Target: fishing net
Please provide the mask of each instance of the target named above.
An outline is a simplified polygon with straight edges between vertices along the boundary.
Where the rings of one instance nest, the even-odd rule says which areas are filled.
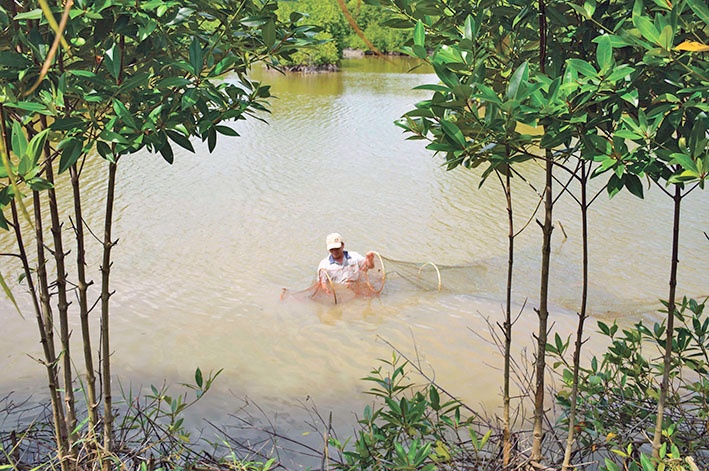
[[[358,279],[342,283],[334,282],[327,272],[316,275],[312,284],[306,289],[295,291],[284,288],[281,295],[282,300],[291,299],[310,300],[325,304],[340,304],[359,297],[374,297],[391,293],[401,293],[415,291],[444,291],[458,293],[469,293],[476,290],[477,282],[485,268],[474,265],[440,265],[430,261],[424,262],[414,262],[391,259],[374,252],[374,268],[360,272]]]

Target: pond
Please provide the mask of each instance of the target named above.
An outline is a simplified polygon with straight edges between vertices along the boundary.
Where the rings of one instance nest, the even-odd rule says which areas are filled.
[[[340,73],[284,75],[257,69],[253,77],[271,84],[274,97],[266,123],[253,119],[233,123],[239,138],[222,138],[212,155],[200,142],[197,154],[177,153],[174,165],[146,153],[125,159],[119,167],[112,288],[112,327],[113,371],[124,389],[166,383],[180,393],[179,383],[191,381],[195,368],[222,372],[211,391],[189,415],[195,428],[211,428],[201,418],[224,423],[248,401],[262,409],[284,433],[299,436],[309,431],[307,405],[314,405],[347,433],[369,398],[361,393],[369,386],[360,380],[395,348],[424,367],[441,385],[473,407],[486,406],[494,414],[501,406],[498,348],[490,341],[489,325],[502,320],[507,259],[506,211],[499,183],[492,179],[479,188],[479,173],[461,169],[446,171],[421,141],[411,141],[393,122],[428,95],[412,88],[435,81],[435,76],[404,58],[368,58],[346,60]],[[601,348],[594,333],[596,320],[630,322],[659,319],[657,299],[666,297],[669,276],[671,201],[652,187],[643,201],[622,193],[612,200],[602,193],[590,213],[591,286],[588,352]],[[295,293],[312,285],[318,263],[326,254],[325,236],[340,231],[350,251],[377,251],[386,260],[405,261],[419,267],[429,262],[441,267],[442,289],[427,289],[392,280],[379,295],[336,304],[280,294]],[[580,213],[571,198],[561,198],[555,216],[551,289],[553,330],[566,335],[574,330],[580,294]],[[530,345],[537,324],[533,310],[538,296],[541,232],[533,219],[539,195],[518,179],[515,183],[515,211],[518,228],[532,221],[516,240],[514,295],[518,308],[527,302],[513,334],[519,352]],[[4,324],[1,391],[43,396],[46,381],[42,367],[32,359],[41,356],[34,319],[18,287],[24,320],[5,298],[0,303],[0,321]],[[706,279],[709,210],[703,192],[695,191],[686,201],[681,234],[679,293],[697,297],[709,294]],[[84,180],[90,183],[85,201],[88,222],[99,228],[105,167],[94,165],[84,170]],[[542,170],[529,163],[530,181],[541,187]],[[12,250],[8,234],[0,234],[0,252]],[[9,279],[18,271],[4,258],[2,272]],[[89,274],[99,282],[98,262]]]

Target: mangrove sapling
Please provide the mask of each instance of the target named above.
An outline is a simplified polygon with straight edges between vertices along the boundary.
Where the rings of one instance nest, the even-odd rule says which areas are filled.
[[[44,364],[47,371],[57,444],[57,450],[64,470],[68,465],[64,459],[71,450],[68,414],[61,405],[61,383],[59,379],[59,358],[56,353],[54,341],[54,320],[49,300],[49,285],[46,264],[40,196],[35,189],[47,189],[44,180],[34,178],[39,171],[25,168],[25,175],[13,174],[16,170],[9,166],[10,160],[6,155],[3,160],[7,175],[12,183],[5,187],[17,190],[17,178],[26,179],[32,192],[34,204],[34,225],[21,201],[14,198],[10,201],[12,220],[10,224],[14,232],[18,253],[34,310],[44,355]],[[3,146],[3,152],[11,148],[14,154],[25,161],[38,162],[47,136],[46,132],[34,133],[28,143],[22,127],[18,121],[13,120],[11,145],[8,132],[6,115],[14,116],[13,112],[0,104],[0,117]],[[38,262],[36,283],[24,239],[23,227],[17,208],[20,204],[36,243]]]
[[[505,173],[505,182],[503,186],[505,194],[508,217],[508,264],[506,286],[506,296],[505,319],[502,329],[504,337],[504,347],[503,386],[503,436],[502,440],[503,460],[503,466],[508,467],[511,460],[512,445],[511,441],[510,408],[510,377],[511,357],[512,335],[512,291],[514,256],[514,242],[515,236],[512,198],[511,175],[511,168],[508,166]]]
[[[603,461],[606,470],[641,469],[641,461],[650,463],[647,442],[647,430],[652,430],[656,417],[658,386],[662,382],[666,331],[666,321],[647,325],[642,321],[621,329],[616,322],[608,324],[598,320],[599,333],[610,341],[607,350],[600,357],[594,356],[580,370],[578,405],[579,424],[583,424],[577,435],[579,459]],[[706,341],[709,330],[709,321],[704,311],[707,299],[700,302],[685,297],[677,306],[676,317],[679,323],[673,335],[674,355],[669,374],[671,379],[665,410],[669,423],[662,432],[669,445],[657,457],[668,467],[678,454],[668,452],[675,446],[682,450],[682,459],[691,458],[702,469],[708,465],[705,451],[709,448],[704,419],[709,411],[706,401],[708,387],[706,377],[709,358]],[[558,335],[549,350],[555,357],[559,351],[559,365],[563,365],[564,389],[558,393],[557,398],[564,408],[568,410],[571,381],[570,365],[562,353],[569,346]]]
[[[86,270],[86,257],[84,223],[81,200],[80,172],[78,163],[75,163],[69,168],[73,195],[75,221],[73,225],[76,243],[77,288],[78,292],[79,310],[86,376],[84,381],[87,406],[89,436],[93,438],[98,424],[98,403],[96,391],[96,379],[93,361],[93,353],[89,320],[88,289],[92,282],[87,281]]]
[[[364,380],[372,383],[372,387],[366,392],[374,397],[374,403],[365,407],[362,417],[358,419],[359,427],[351,443],[331,439],[331,444],[340,451],[343,460],[336,464],[337,469],[345,470],[368,469],[414,469],[432,471],[440,464],[446,466],[473,466],[484,463],[483,456],[471,463],[469,455],[463,460],[463,443],[459,435],[460,431],[467,431],[471,423],[461,415],[461,404],[455,400],[442,402],[436,385],[418,386],[411,382],[406,370],[408,363],[394,353],[391,360],[380,360],[387,369],[380,367],[373,369]],[[490,433],[481,438],[475,437],[476,453],[483,449]]]
[[[48,200],[51,225],[50,231],[53,239],[53,247],[51,251],[54,258],[55,268],[55,279],[52,284],[56,290],[60,340],[61,348],[60,355],[62,362],[65,416],[69,433],[69,445],[71,450],[72,442],[76,439],[75,430],[77,422],[76,409],[76,403],[74,395],[74,374],[70,350],[69,303],[67,293],[67,268],[65,262],[65,253],[63,237],[63,225],[60,219],[57,198],[54,181],[53,156],[49,144],[46,140],[43,148],[44,174],[49,186],[46,192]],[[49,127],[45,116],[40,116],[40,122],[43,130]],[[31,135],[32,130],[27,128],[27,134]],[[42,236],[36,236],[39,240]],[[50,292],[46,292],[47,298]]]
[[[638,0],[634,5],[630,21],[635,28],[615,28],[609,39],[611,52],[623,42],[632,53],[633,65],[640,70],[632,76],[626,95],[635,96],[635,100],[626,100],[624,113],[619,120],[622,126],[616,135],[633,142],[633,149],[621,148],[622,158],[612,154],[604,159],[603,167],[614,170],[613,185],[608,185],[612,192],[620,191],[628,175],[647,175],[672,201],[669,287],[667,301],[667,334],[663,356],[663,375],[657,398],[657,415],[652,441],[654,460],[659,460],[665,426],[665,404],[668,398],[671,364],[676,361],[672,343],[675,322],[682,202],[689,193],[698,188],[703,188],[709,173],[709,141],[707,134],[709,119],[706,115],[706,104],[709,92],[706,87],[708,65],[705,53],[709,46],[698,41],[705,41],[706,29],[709,24],[709,10],[704,3],[694,0],[666,4],[658,8]]]
[[[397,124],[414,135],[415,139],[430,140],[429,148],[438,152],[444,152],[447,171],[461,166],[471,168],[487,165],[481,176],[481,187],[493,172],[497,175],[504,192],[508,225],[508,254],[505,319],[501,327],[506,340],[505,365],[503,371],[503,455],[508,461],[511,447],[509,417],[510,351],[512,343],[512,285],[514,261],[514,239],[521,231],[514,231],[511,176],[518,175],[529,184],[514,167],[536,156],[528,148],[534,137],[520,130],[519,122],[534,126],[528,119],[529,100],[536,87],[529,82],[529,67],[525,62],[515,69],[509,80],[499,80],[497,76],[486,77],[483,72],[489,65],[488,61],[506,62],[496,51],[499,37],[485,28],[480,14],[467,16],[460,44],[451,49],[441,50],[429,57],[425,49],[426,28],[421,20],[414,27],[414,55],[431,63],[444,84],[427,86],[436,92],[432,101],[419,103],[418,109],[408,113]],[[454,114],[442,113],[438,106],[445,100],[448,107],[455,109],[460,106],[460,87],[469,87],[473,98]],[[468,76],[455,77],[461,72],[459,57],[469,56],[467,67],[473,75],[478,74],[479,82],[468,84]],[[434,35],[436,28],[428,28]],[[504,183],[500,175],[505,174]]]
[[[109,288],[111,261],[111,250],[115,244],[112,238],[113,208],[118,157],[115,157],[114,161],[108,163],[108,175],[106,191],[106,203],[104,217],[104,228],[102,242],[102,262],[100,267],[101,273],[101,311],[100,323],[101,337],[101,373],[103,389],[103,446],[110,454],[113,450],[113,406],[111,382],[111,368],[110,355],[111,355],[109,330],[109,300],[112,293]]]

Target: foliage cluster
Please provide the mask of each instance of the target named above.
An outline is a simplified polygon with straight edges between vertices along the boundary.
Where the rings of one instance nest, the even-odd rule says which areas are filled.
[[[708,467],[709,436],[707,432],[709,385],[707,378],[709,363],[709,318],[705,310],[707,299],[700,302],[684,297],[676,313],[679,323],[671,337],[675,354],[671,367],[671,382],[662,434],[665,439],[655,460],[651,459],[647,436],[652,433],[657,415],[658,394],[664,370],[663,357],[666,338],[666,325],[659,321],[648,327],[643,321],[622,329],[616,323],[598,322],[599,334],[608,340],[607,350],[601,356],[592,356],[580,372],[579,382],[574,461],[603,471],[699,470]],[[485,420],[462,403],[453,399],[441,401],[448,394],[434,382],[414,383],[412,373],[422,373],[414,364],[395,354],[391,360],[380,360],[384,366],[374,369],[364,380],[373,384],[369,392],[376,400],[365,408],[354,436],[343,441],[331,437],[329,443],[339,451],[339,456],[331,458],[335,468],[348,471],[367,470],[502,469],[506,466],[517,469],[530,465],[528,457],[521,451],[533,440],[529,431],[519,427],[513,434],[516,451],[505,466],[502,459],[503,433],[497,420]],[[573,389],[573,365],[568,358],[569,342],[556,334],[546,352],[555,359],[554,370],[560,374],[560,386],[555,395],[564,412],[556,420],[557,427],[548,430],[544,443],[545,456],[552,462],[565,454],[564,434],[568,427]],[[523,391],[522,399],[533,401],[533,391]],[[518,384],[528,383],[523,377],[517,377]]]
[[[323,42],[292,56],[284,65],[310,65],[319,66],[329,64],[338,64],[344,49],[355,49],[367,52],[374,52],[370,46],[374,46],[377,52],[386,53],[399,52],[406,43],[411,41],[410,24],[405,28],[392,28],[388,26],[393,19],[388,11],[377,5],[363,3],[359,0],[291,0],[279,0],[278,17],[285,20],[296,14],[303,14],[308,22],[321,28],[322,32],[316,37]]]
[[[210,389],[220,371],[204,377],[201,369],[197,368],[194,375],[194,382],[181,384],[185,391],[176,395],[166,386],[158,387],[151,384],[149,393],[122,390],[122,398],[116,405],[119,412],[116,423],[115,449],[103,464],[114,469],[130,469],[144,471],[153,471],[183,469],[199,469],[253,471],[266,471],[272,467],[275,460],[254,460],[232,453],[223,454],[216,456],[208,452],[210,447],[190,429],[185,419],[185,412],[201,399]],[[26,403],[16,404],[11,401],[7,401],[0,409],[5,421],[12,417],[18,417],[18,425],[14,431],[0,433],[0,470],[45,469],[57,469],[62,466],[58,455],[51,452],[55,446],[52,436],[51,413],[44,408],[33,407]],[[92,458],[100,444],[82,427],[78,432],[82,434],[74,443],[76,450],[76,469],[91,469]],[[30,415],[35,418],[28,423],[26,418]]]
[[[650,327],[642,321],[622,330],[616,322],[609,324],[598,321],[599,333],[608,340],[609,345],[602,357],[592,356],[585,367],[580,370],[576,429],[579,454],[602,457],[606,470],[639,469],[638,464],[647,460],[646,451],[647,437],[656,422],[658,396],[664,368],[662,360],[666,341],[666,325],[657,321]],[[696,465],[703,469],[707,467],[706,452],[709,448],[709,437],[707,433],[707,418],[709,414],[709,385],[707,378],[709,363],[709,318],[705,311],[706,303],[684,298],[677,308],[676,316],[679,323],[672,338],[674,356],[670,366],[670,389],[668,393],[663,430],[665,439],[659,457],[669,470],[673,464],[691,469],[686,459],[696,457]],[[557,361],[553,367],[560,372],[562,389],[557,393],[557,400],[567,414],[570,409],[570,399],[573,383],[573,367],[567,359],[569,344],[557,334],[547,350]],[[560,417],[560,423],[568,425],[568,414]]]
[[[442,402],[438,388],[434,385],[421,388],[412,383],[407,371],[408,363],[394,354],[391,360],[382,360],[386,369],[381,366],[373,370],[364,380],[374,384],[368,392],[377,399],[374,406],[366,406],[362,418],[358,419],[359,428],[351,443],[331,438],[329,442],[341,452],[341,459],[337,467],[344,470],[406,469],[432,471],[437,463],[451,463],[455,460],[466,461],[460,445],[459,432],[467,430],[474,436],[470,422],[461,420],[461,404],[454,400]]]

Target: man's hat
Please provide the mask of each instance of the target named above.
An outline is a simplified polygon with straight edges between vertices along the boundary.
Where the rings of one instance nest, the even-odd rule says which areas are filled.
[[[344,242],[341,235],[337,233],[332,233],[327,236],[326,241],[328,251],[332,249],[341,248]]]

